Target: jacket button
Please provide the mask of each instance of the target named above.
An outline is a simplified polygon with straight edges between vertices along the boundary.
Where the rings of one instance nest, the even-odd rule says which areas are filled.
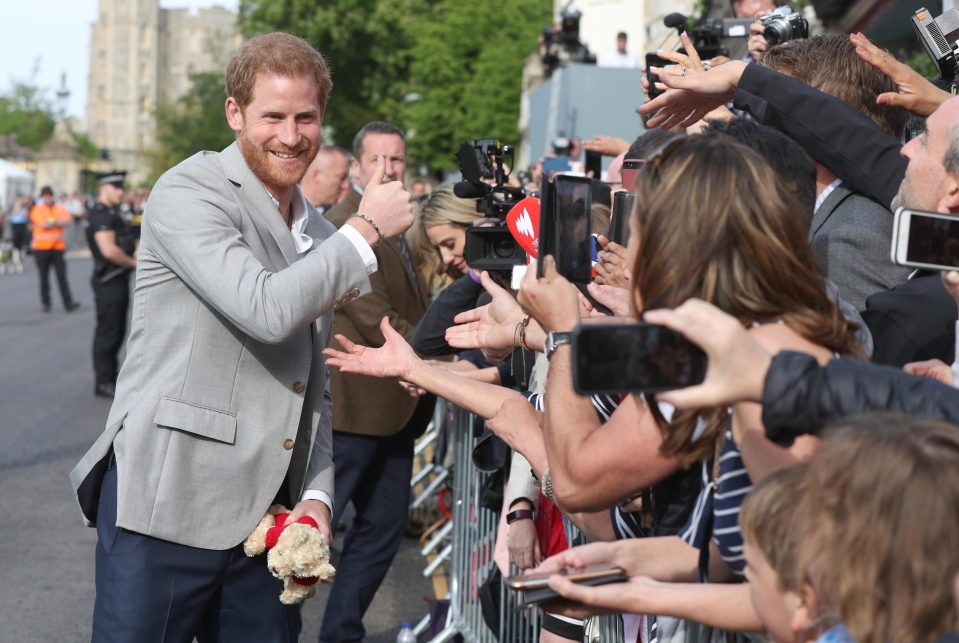
[[[283,448],[286,450],[290,450],[293,448],[294,444],[294,440],[289,438],[283,441]]]
[[[300,381],[295,381],[292,387],[294,392],[298,394],[303,393],[305,389],[305,385]]]

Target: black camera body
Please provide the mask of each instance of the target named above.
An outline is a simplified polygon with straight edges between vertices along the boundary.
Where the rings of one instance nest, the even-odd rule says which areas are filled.
[[[787,6],[781,6],[759,19],[764,26],[763,35],[768,44],[775,46],[792,40],[808,38],[809,32],[809,25],[807,20],[799,13]]]
[[[524,265],[526,261],[525,251],[516,243],[505,222],[506,215],[525,196],[522,189],[507,186],[506,160],[511,167],[513,160],[513,147],[494,139],[481,139],[461,143],[456,158],[464,180],[454,186],[454,193],[461,198],[478,198],[476,209],[486,217],[499,219],[499,223],[489,227],[472,227],[467,230],[464,257],[470,268],[479,271],[510,271],[514,265]]]
[[[663,22],[666,27],[676,29],[679,33],[688,32],[693,45],[703,60],[709,59],[719,56],[729,56],[729,49],[722,44],[723,39],[740,38],[747,38],[752,19],[744,18],[703,19],[691,29],[688,28],[688,17],[679,13],[671,13],[664,18]]]
[[[954,82],[959,74],[959,29],[959,10],[952,8],[944,12],[937,18],[933,18],[930,12],[924,8],[920,8],[913,15],[912,22],[918,38],[943,79]]]

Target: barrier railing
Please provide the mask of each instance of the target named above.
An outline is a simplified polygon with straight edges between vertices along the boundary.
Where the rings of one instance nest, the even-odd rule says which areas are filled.
[[[443,643],[459,635],[471,643],[538,643],[541,613],[535,609],[522,610],[517,608],[515,593],[509,590],[501,583],[493,590],[499,592],[498,631],[492,631],[484,620],[480,589],[494,570],[493,556],[499,516],[480,504],[481,490],[491,475],[478,470],[473,463],[472,454],[477,438],[474,432],[474,416],[439,399],[433,426],[417,445],[419,450],[423,441],[433,441],[444,438],[452,456],[452,465],[448,468],[434,461],[423,468],[413,481],[414,485],[427,486],[413,501],[414,506],[419,506],[436,493],[444,483],[452,485],[452,520],[437,530],[422,549],[423,556],[436,555],[423,572],[429,577],[441,564],[446,566],[450,604],[445,628],[431,639],[431,643]],[[586,641],[600,641],[604,643],[621,643],[623,639],[621,619],[614,616],[600,618],[587,631]],[[574,526],[567,524],[568,542],[578,543],[584,540]],[[429,624],[427,617],[415,629],[420,635]]]

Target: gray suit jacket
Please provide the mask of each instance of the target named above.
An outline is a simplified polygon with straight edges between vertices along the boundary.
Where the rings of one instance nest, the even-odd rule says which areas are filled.
[[[912,269],[894,265],[889,257],[893,226],[893,214],[876,202],[839,185],[815,212],[810,229],[810,241],[825,276],[838,286],[840,296],[859,310],[865,310],[865,298],[877,292],[890,289],[906,281]]]
[[[200,548],[225,549],[237,545],[251,532],[286,479],[290,497],[297,501],[305,488],[333,493],[329,394],[323,350],[327,343],[333,309],[370,290],[366,266],[351,241],[308,206],[309,222],[305,232],[316,239],[313,248],[298,261],[290,233],[261,182],[252,174],[235,143],[221,153],[201,152],[162,175],[151,194],[143,220],[129,341],[106,429],[71,473],[71,481],[87,523],[95,524],[100,483],[112,446],[116,459],[118,479],[117,525],[136,532]]]

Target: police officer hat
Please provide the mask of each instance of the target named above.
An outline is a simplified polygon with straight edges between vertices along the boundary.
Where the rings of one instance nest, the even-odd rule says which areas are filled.
[[[126,171],[115,170],[108,172],[100,172],[96,174],[98,185],[103,185],[110,184],[122,189],[124,186]]]

